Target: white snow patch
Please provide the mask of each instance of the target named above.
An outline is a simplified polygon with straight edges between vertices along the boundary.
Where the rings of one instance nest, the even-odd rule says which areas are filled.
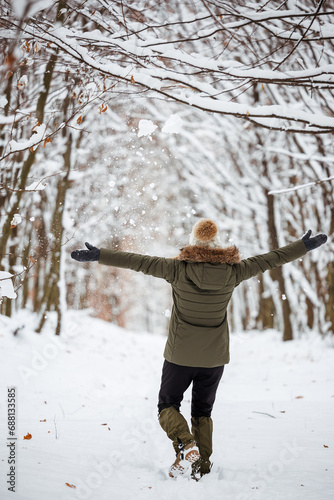
[[[0,107],[5,107],[7,105],[8,101],[6,97],[4,96],[0,96]]]
[[[13,218],[11,222],[11,226],[14,227],[21,223],[22,222],[22,218],[20,214],[14,214]]]
[[[139,121],[139,124],[138,137],[147,136],[151,135],[156,129],[158,127],[150,120],[143,119]]]
[[[169,117],[169,118],[165,123],[165,124],[162,129],[162,132],[171,134],[172,133],[178,134],[180,131],[182,127],[183,123],[183,121],[178,114],[174,114]]]
[[[42,181],[36,181],[24,189],[27,191],[35,191],[44,190],[46,188],[46,184],[43,184]]]
[[[28,78],[27,75],[22,75],[17,84],[18,91],[19,90],[23,90],[26,86],[28,82]]]
[[[45,133],[46,127],[45,123],[34,127],[32,135],[28,140],[22,142],[18,142],[12,139],[9,143],[9,148],[10,146],[11,151],[21,151],[32,147],[39,143],[43,138]]]
[[[9,273],[4,271],[0,271],[0,303],[3,297],[7,297],[11,299],[15,299],[18,295],[14,292],[13,283],[11,279],[13,275]]]

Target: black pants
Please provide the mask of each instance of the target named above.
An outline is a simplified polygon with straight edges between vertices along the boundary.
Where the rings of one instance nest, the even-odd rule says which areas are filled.
[[[217,389],[223,374],[224,369],[224,365],[212,368],[202,368],[177,365],[169,362],[166,359],[163,366],[161,384],[159,395],[159,401],[158,405],[159,413],[164,409],[173,406],[179,411],[184,392],[187,390],[191,383],[193,383],[192,391],[191,412],[191,417],[210,417],[215,399]]]

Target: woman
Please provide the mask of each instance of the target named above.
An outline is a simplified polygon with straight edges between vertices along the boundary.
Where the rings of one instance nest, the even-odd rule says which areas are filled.
[[[176,454],[176,458],[168,473],[172,477],[182,474],[192,465],[192,477],[196,479],[210,472],[211,464],[213,425],[211,415],[217,389],[223,373],[224,367],[229,361],[229,333],[227,319],[227,307],[234,289],[243,281],[255,276],[260,273],[297,259],[326,242],[327,237],[324,233],[311,238],[311,230],[300,240],[271,252],[242,260],[236,246],[222,248],[217,225],[211,219],[200,219],[193,227],[190,237],[189,245],[183,248],[175,259],[149,256],[115,250],[99,249],[86,242],[87,250],[75,250],[71,255],[73,259],[83,262],[97,261],[101,264],[130,269],[164,279],[172,285],[173,305],[165,351],[158,405],[160,424],[172,441]],[[184,393],[192,382],[191,431],[186,420],[179,412]]]

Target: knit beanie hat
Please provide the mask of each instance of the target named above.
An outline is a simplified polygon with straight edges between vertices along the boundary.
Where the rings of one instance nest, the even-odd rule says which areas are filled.
[[[218,228],[215,222],[210,219],[201,219],[193,226],[189,241],[190,245],[196,245],[211,248],[217,248],[221,247],[221,241],[220,241]]]

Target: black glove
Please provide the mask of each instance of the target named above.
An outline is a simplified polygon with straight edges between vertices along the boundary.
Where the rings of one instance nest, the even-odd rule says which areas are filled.
[[[71,253],[71,258],[72,258],[77,261],[81,262],[85,262],[98,261],[100,257],[100,249],[86,242],[85,244],[88,249],[89,250],[76,250]]]
[[[311,238],[312,230],[308,230],[306,234],[302,237],[302,241],[304,242],[307,252],[316,248],[320,246],[326,242],[327,240],[327,235],[325,234],[319,234],[314,237]]]

